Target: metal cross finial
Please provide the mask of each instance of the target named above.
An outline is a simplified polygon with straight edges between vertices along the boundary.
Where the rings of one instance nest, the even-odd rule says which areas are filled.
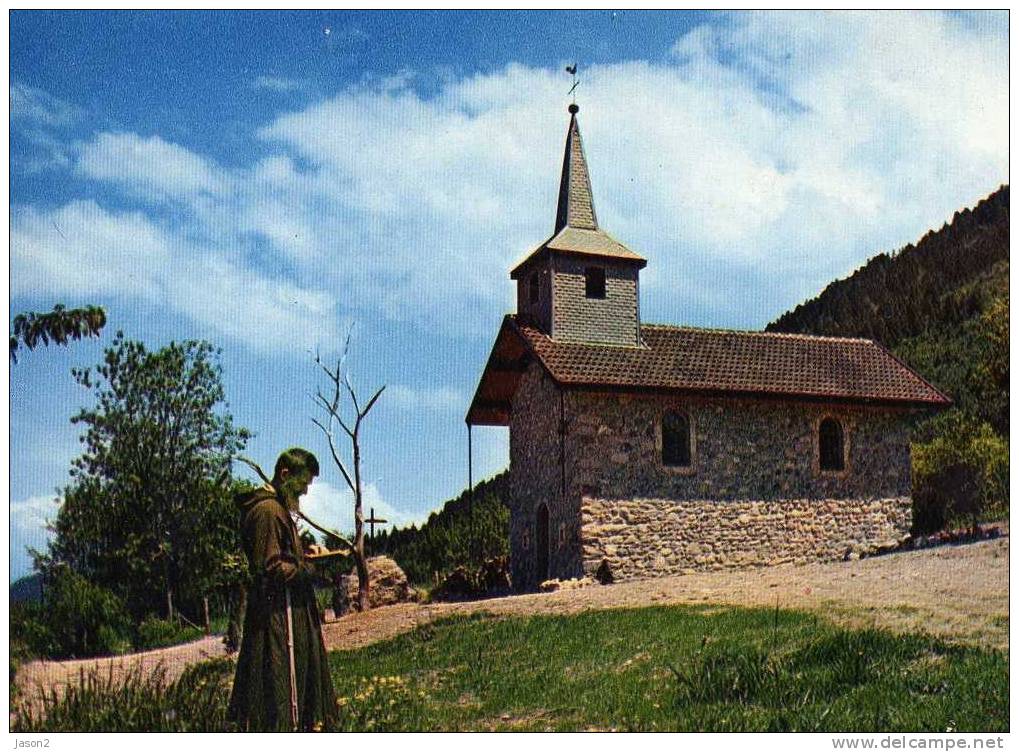
[[[573,97],[573,104],[576,104],[576,97],[575,92],[580,82],[577,78],[578,63],[574,63],[572,66],[568,65],[566,66],[565,70],[572,75],[573,81],[571,88],[567,93]]]

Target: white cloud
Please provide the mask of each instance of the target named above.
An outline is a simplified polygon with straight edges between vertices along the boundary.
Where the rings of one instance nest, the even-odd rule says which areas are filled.
[[[739,14],[730,22],[698,28],[678,42],[673,62],[626,62],[586,70],[581,117],[600,219],[607,229],[650,259],[644,291],[679,321],[691,302],[712,309],[718,320],[756,318],[758,324],[859,264],[867,255],[908,242],[1007,180],[1007,36],[991,24],[976,25],[946,14]],[[339,280],[364,280],[371,302],[389,317],[491,329],[491,319],[476,314],[512,305],[506,269],[521,252],[544,238],[552,222],[565,123],[559,73],[512,64],[505,69],[447,83],[438,96],[425,101],[404,85],[354,89],[275,120],[259,134],[314,165],[307,184],[337,207],[336,232],[360,241],[355,258],[337,257]],[[748,307],[715,281],[733,268],[754,279],[761,294]]]
[[[312,484],[307,495],[301,499],[301,510],[314,521],[327,529],[331,529],[346,535],[354,530],[353,495],[347,487],[339,488],[322,479],[316,479]],[[368,482],[363,489],[363,512],[366,520],[372,508],[378,518],[388,520],[387,524],[376,526],[376,531],[386,528],[408,526],[413,523],[420,524],[427,518],[428,513],[409,513],[398,510],[383,498],[376,484]]]
[[[143,194],[175,199],[189,198],[201,194],[221,194],[226,188],[229,178],[203,158],[183,147],[166,141],[155,135],[147,138],[131,133],[101,133],[90,143],[83,145],[77,164],[79,173],[89,178],[115,183]]]
[[[18,142],[18,147],[12,149],[12,166],[26,173],[34,173],[49,169],[67,169],[71,164],[70,150],[61,133],[65,128],[74,124],[81,118],[81,112],[77,107],[42,90],[19,82],[12,82],[10,90],[10,112],[12,141]]]
[[[907,243],[1008,180],[1007,18],[933,13],[877,14],[722,14],[678,40],[671,60],[595,65],[585,71],[581,119],[600,221],[607,230],[650,260],[641,281],[646,319],[717,325],[760,325],[854,268],[871,254]],[[119,290],[170,306],[244,341],[287,339],[258,331],[313,326],[334,335],[338,316],[375,317],[455,334],[492,335],[500,314],[514,306],[508,267],[551,232],[566,119],[561,71],[511,64],[500,70],[445,81],[427,100],[414,92],[410,73],[365,83],[276,118],[254,133],[269,154],[245,168],[233,168],[157,136],[103,132],[81,148],[77,173],[119,188],[149,203],[143,215],[75,204],[13,218],[14,289],[67,288]],[[67,221],[89,209],[97,225],[78,228],[97,242],[55,237],[47,223]],[[219,314],[243,299],[250,301],[250,320]],[[447,402],[453,395],[433,394],[432,405]],[[155,218],[182,215],[175,226]]]
[[[75,106],[41,89],[18,82],[12,82],[10,90],[10,115],[12,120],[26,120],[41,125],[55,127],[70,125],[80,116],[80,110]]]
[[[304,88],[304,83],[296,79],[286,77],[270,75],[260,75],[252,82],[252,88],[259,90],[267,90],[279,93],[285,93],[300,90]]]
[[[186,316],[203,331],[221,333],[261,351],[285,347],[311,348],[321,342],[339,339],[339,323],[333,298],[326,293],[260,274],[234,249],[217,247],[215,239],[203,241],[161,226],[142,212],[111,212],[91,201],[76,201],[51,211],[22,207],[12,214],[11,241],[12,293],[102,297],[122,297],[168,308],[172,312]]]
[[[27,551],[29,547],[43,552],[53,537],[46,525],[55,520],[59,509],[58,499],[53,495],[41,495],[10,502],[10,533],[11,539],[10,562],[12,580],[29,573],[31,566],[31,558]]]

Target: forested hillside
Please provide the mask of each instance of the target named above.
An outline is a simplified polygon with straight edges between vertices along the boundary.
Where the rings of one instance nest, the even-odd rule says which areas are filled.
[[[377,554],[385,554],[395,559],[413,583],[433,582],[436,573],[443,574],[460,564],[474,570],[486,559],[508,555],[508,472],[504,471],[498,475],[475,486],[473,497],[473,514],[470,508],[470,499],[466,491],[453,499],[446,501],[440,510],[431,514],[424,525],[384,532],[376,536],[372,551]]]
[[[910,244],[895,252],[876,255],[847,278],[831,282],[822,293],[781,316],[766,327],[767,331],[794,332],[873,338],[892,348],[903,339],[922,334],[933,324],[959,323],[972,317],[986,306],[988,292],[995,294],[996,281],[1002,281],[1007,296],[1007,273],[1009,226],[1009,187],[1003,186],[979,203],[974,210],[963,209],[938,231],[929,231],[916,245]],[[982,277],[991,284],[968,284]],[[1004,269],[995,267],[1004,261]]]
[[[975,206],[955,213],[952,222],[894,253],[877,255],[846,279],[834,281],[820,294],[770,323],[766,330],[871,338],[879,341],[953,398],[955,405],[942,414],[918,421],[914,434],[913,455],[915,514],[919,530],[974,518],[1008,515],[1008,436],[1009,187],[1003,186]]]

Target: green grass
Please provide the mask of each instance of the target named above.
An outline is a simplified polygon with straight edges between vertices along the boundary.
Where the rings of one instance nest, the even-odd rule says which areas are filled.
[[[809,614],[775,610],[662,607],[500,620],[476,617],[435,623],[374,647],[332,654],[336,690],[352,706],[388,707],[384,687],[359,700],[372,676],[400,676],[399,711],[375,720],[372,727],[390,730],[543,729],[566,730],[601,729],[695,731],[757,731],[766,730],[885,731],[1004,730],[1008,728],[1008,661],[1001,653],[951,646],[927,636],[899,636],[877,630],[850,630],[832,626]]]
[[[137,669],[121,681],[113,681],[111,676],[98,671],[81,675],[77,684],[69,686],[63,696],[49,695],[38,708],[24,703],[18,709],[16,719],[11,722],[11,731],[26,732],[70,731],[77,732],[206,732],[221,731],[226,728],[226,707],[235,666],[232,660],[219,658],[192,665],[174,682],[166,687],[162,668],[143,675]]]
[[[388,641],[357,650],[332,652],[330,658],[345,730],[582,730],[757,731],[761,730],[852,731],[1003,731],[1008,729],[1008,658],[1000,652],[951,645],[924,635],[900,636],[878,630],[854,630],[836,627],[810,614],[770,609],[659,607],[590,612],[577,615],[498,619],[483,614],[433,623]],[[133,688],[129,693],[99,686],[73,695],[71,702],[53,700],[45,720],[18,721],[13,730],[140,730],[153,723],[152,730],[221,729],[229,685],[229,664],[217,663],[177,682],[167,690]]]

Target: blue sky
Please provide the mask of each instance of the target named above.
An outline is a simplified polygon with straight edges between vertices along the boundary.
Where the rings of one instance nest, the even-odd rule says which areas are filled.
[[[466,484],[466,433],[463,416],[503,314],[513,309],[509,268],[551,232],[567,113],[567,62],[581,62],[580,117],[601,225],[649,260],[641,285],[645,321],[756,329],[876,254],[912,242],[1008,180],[1008,15],[923,13],[346,13],[317,11],[304,13],[11,13],[11,313],[93,303],[107,307],[110,325],[101,340],[27,353],[11,370],[11,577],[27,572],[26,544],[41,547],[79,441],[69,419],[88,396],[70,377],[70,367],[94,364],[117,328],[155,348],[173,339],[207,338],[222,348],[226,387],[235,419],[257,433],[248,453],[269,466],[280,449],[297,443],[326,455],[310,395],[320,383],[310,353],[336,354],[353,325],[350,372],[360,390],[389,385],[367,427],[364,450],[369,502],[395,522],[419,520]],[[351,514],[340,476],[328,464],[306,505],[314,516],[346,528]],[[506,430],[475,430],[475,478],[491,475],[508,464]]]

